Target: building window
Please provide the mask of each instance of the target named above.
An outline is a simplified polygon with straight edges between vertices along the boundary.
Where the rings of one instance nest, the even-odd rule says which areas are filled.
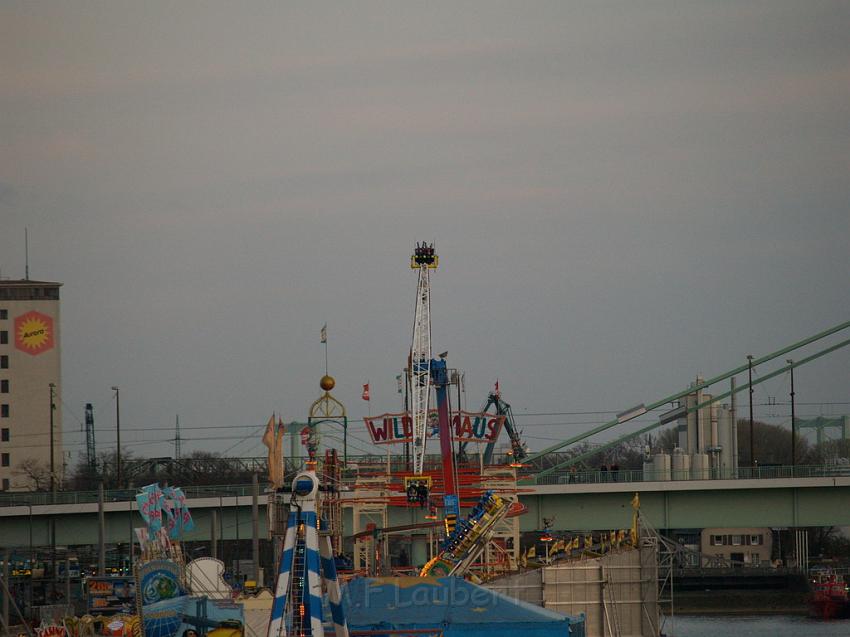
[[[731,538],[731,544],[734,546],[738,546],[742,545],[742,536],[740,535],[732,535]]]
[[[10,411],[10,407],[9,404],[0,404],[0,417],[5,418],[9,418]]]
[[[7,355],[0,355],[0,369],[8,369],[9,365],[9,356]]]
[[[757,553],[751,553],[751,562],[752,566],[759,566],[760,564],[760,555]]]
[[[10,487],[10,482],[8,478],[3,478],[2,481],[2,490],[4,491],[8,491]]]
[[[1,429],[0,430],[0,442],[9,442],[10,440],[10,429],[8,428],[3,428]]]
[[[10,454],[8,453],[4,453],[0,454],[0,466],[5,467],[11,466],[10,465]]]
[[[7,379],[2,379],[4,380],[0,380],[0,393],[9,393],[9,380]]]
[[[759,534],[757,535],[750,535],[750,544],[753,545],[762,545],[763,543],[763,536]]]
[[[0,344],[8,344],[8,331],[2,330],[0,330]]]
[[[0,309],[0,320],[7,320],[8,318],[8,310],[3,308],[4,309]]]
[[[721,535],[712,535],[711,538],[711,545],[719,546],[723,545],[723,536]]]

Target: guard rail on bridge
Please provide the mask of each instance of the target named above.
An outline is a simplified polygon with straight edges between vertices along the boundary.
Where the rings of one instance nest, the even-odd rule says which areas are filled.
[[[723,471],[715,469],[675,471],[611,470],[603,471],[598,469],[589,471],[574,472],[564,469],[536,480],[535,484],[590,484],[619,482],[624,483],[670,481],[729,480],[738,480],[850,476],[850,466],[846,465],[831,464],[831,465],[765,466],[741,468]],[[520,475],[520,480],[527,477]],[[529,480],[535,477],[530,475]]]
[[[602,471],[598,470],[578,472],[563,471],[545,476],[536,484],[585,484],[657,482],[662,481],[735,480],[850,476],[850,465],[765,466],[750,468],[740,468],[733,472],[722,472],[714,470],[706,470],[700,475],[687,474],[680,477],[674,472],[646,472],[639,470]],[[55,493],[40,491],[36,492],[10,492],[0,493],[0,507],[97,503],[99,491],[59,491]],[[228,485],[182,486],[188,499],[245,496],[252,496],[253,484]],[[135,498],[138,489],[104,490],[104,502],[129,501]],[[267,483],[260,483],[260,493],[266,492]],[[532,477],[520,475],[520,480]]]
[[[60,505],[94,503],[98,502],[98,491],[59,491],[55,493],[41,491],[39,492],[8,492],[0,494],[0,507],[17,506]],[[181,487],[188,499],[246,496],[250,496],[253,491],[253,484],[242,485],[221,485],[187,486]],[[139,489],[122,489],[118,490],[104,490],[104,502],[128,501],[134,500]],[[266,484],[260,483],[260,489],[261,495],[266,488]]]

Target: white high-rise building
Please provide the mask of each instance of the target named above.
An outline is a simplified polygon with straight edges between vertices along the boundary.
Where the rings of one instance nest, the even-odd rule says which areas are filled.
[[[58,488],[63,468],[61,389],[60,311],[59,290],[61,283],[28,280],[0,280],[0,490],[50,489],[50,470],[52,465],[54,479]],[[53,437],[53,460],[51,464],[51,410]]]

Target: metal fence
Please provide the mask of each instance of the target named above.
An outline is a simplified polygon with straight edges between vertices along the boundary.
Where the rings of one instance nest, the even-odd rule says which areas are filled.
[[[740,468],[734,471],[723,471],[715,469],[686,470],[679,473],[675,470],[662,472],[635,470],[602,471],[598,470],[572,472],[567,469],[547,475],[538,480],[536,484],[576,484],[631,483],[685,480],[735,480],[850,476],[850,466],[832,464],[826,465],[770,466]],[[59,505],[94,503],[98,502],[98,491],[58,491],[54,493],[42,491],[38,492],[0,492],[0,507],[20,506]],[[252,496],[253,484],[227,485],[181,486],[188,499],[244,496]],[[134,500],[138,489],[104,490],[104,502],[122,502]],[[375,473],[386,471],[386,460],[382,469],[380,461],[375,463]],[[534,475],[525,475],[520,471],[520,479],[534,479]],[[391,470],[401,472],[405,470],[391,463]],[[265,491],[267,484],[261,481],[260,488],[261,493]],[[343,483],[352,480],[353,476],[344,476]]]
[[[0,493],[0,507],[19,506],[60,505],[94,503],[98,502],[98,491],[57,491],[56,493],[46,492],[12,492]],[[253,484],[242,485],[221,485],[187,486],[180,487],[189,499],[243,496],[250,496],[253,492]],[[130,501],[135,499],[138,489],[122,489],[118,490],[104,490],[104,502]],[[260,488],[261,494],[265,488],[265,484],[261,483]]]
[[[740,468],[733,470],[724,470],[707,468],[660,471],[626,470],[611,471],[594,470],[572,472],[568,469],[561,470],[537,479],[535,484],[572,484],[625,483],[688,480],[737,480],[850,476],[850,466],[833,464],[829,465],[765,466]],[[533,479],[534,475],[527,478]]]

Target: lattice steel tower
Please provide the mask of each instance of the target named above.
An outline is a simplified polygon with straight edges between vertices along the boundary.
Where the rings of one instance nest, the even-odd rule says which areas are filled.
[[[410,268],[418,270],[418,277],[413,334],[408,371],[408,381],[411,406],[413,441],[413,470],[415,474],[422,474],[425,455],[430,399],[431,377],[431,327],[429,270],[437,268],[438,259],[433,246],[423,242],[417,244],[411,259]]]

